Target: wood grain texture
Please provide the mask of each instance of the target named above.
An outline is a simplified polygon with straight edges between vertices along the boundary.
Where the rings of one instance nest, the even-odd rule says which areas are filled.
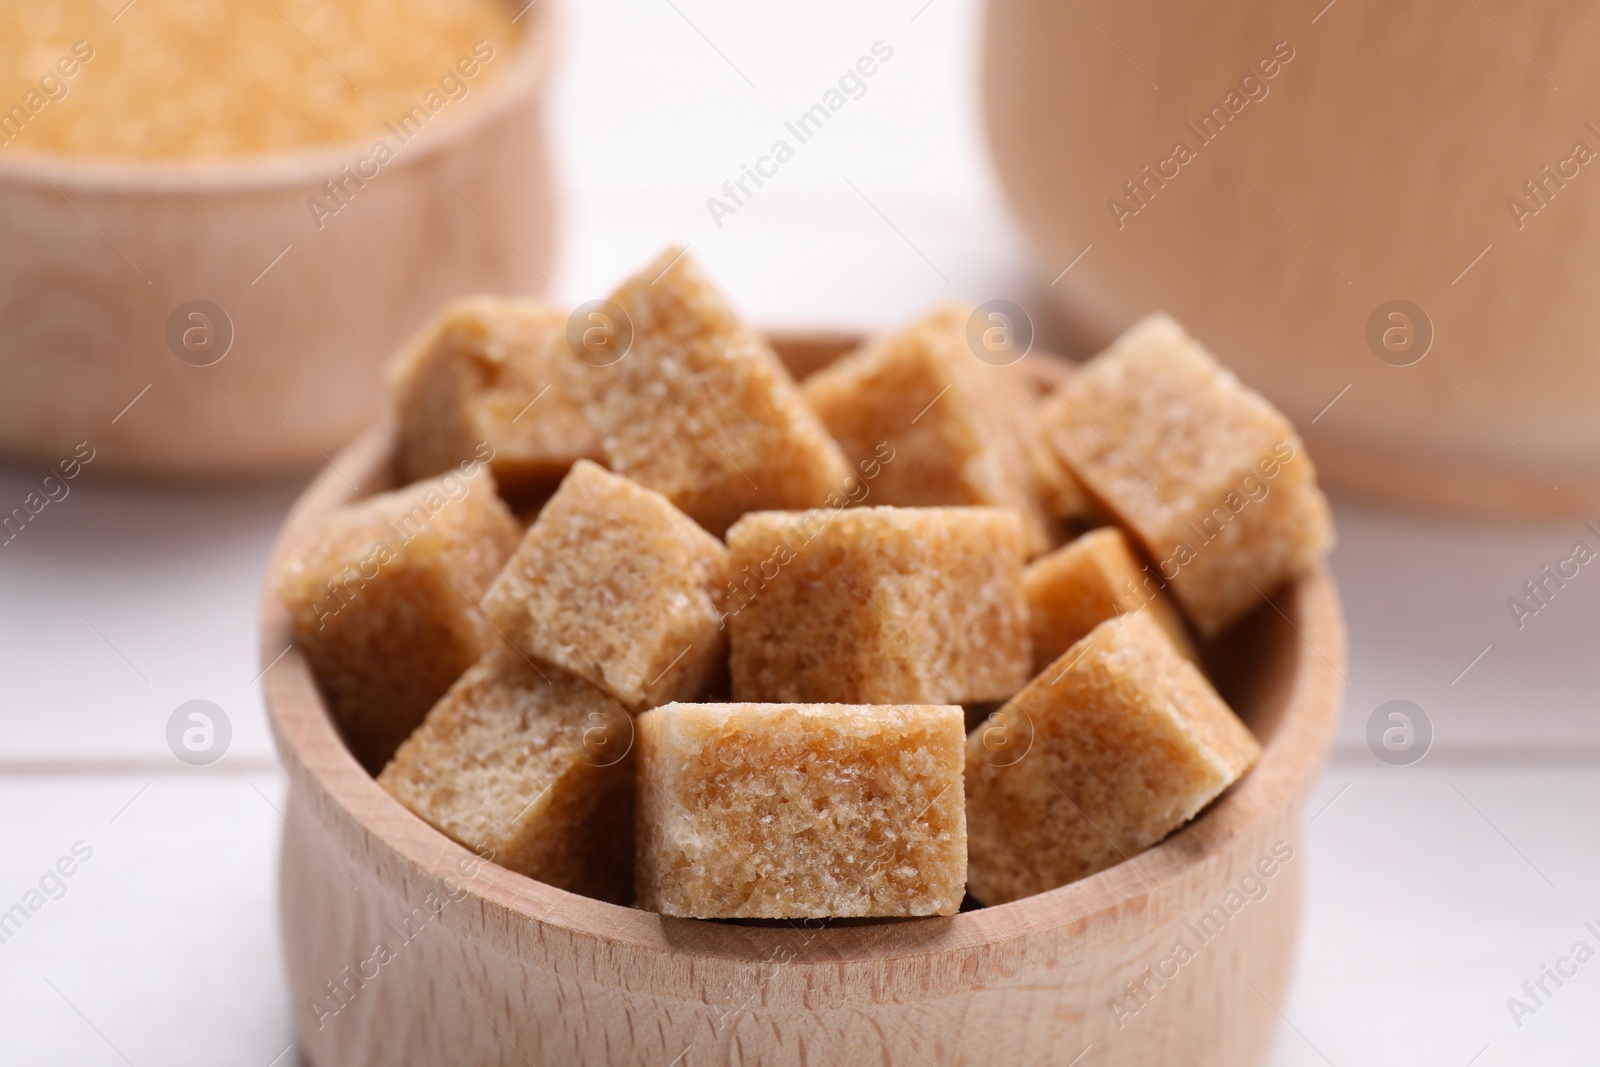
[[[988,0],[983,54],[986,127],[998,174],[1049,278],[1084,255],[1049,291],[1087,355],[1147,312],[1166,309],[1298,424],[1327,482],[1410,507],[1485,515],[1589,515],[1600,502],[1600,360],[1595,359],[1593,279],[1600,267],[1600,197],[1593,165],[1560,166],[1580,141],[1600,154],[1600,117],[1585,109],[1600,91],[1600,9],[1572,0],[1545,5],[1422,3],[1286,5],[1254,0],[1222,6],[1190,0],[1154,7],[1093,0],[1078,8],[1041,0]],[[1400,298],[1422,306],[1434,328],[1432,350],[1415,366],[1389,366],[1368,347],[1368,321],[1382,304]],[[1246,102],[1208,142],[1193,126],[1232,90]],[[1240,80],[1282,42],[1293,58],[1243,95]],[[1181,139],[1195,154],[1187,163],[1163,166]],[[1508,205],[1515,198],[1539,210],[1519,218]],[[1547,182],[1542,200],[1529,196],[1528,181]]]
[[[1093,1064],[1229,1067],[1259,1063],[1271,1039],[1294,951],[1301,861],[1297,853],[1266,878],[1248,879],[1261,859],[1299,847],[1298,814],[1326,758],[1339,702],[1345,636],[1337,596],[1325,570],[1293,585],[1205,652],[1220,689],[1266,744],[1262,762],[1197,820],[1145,854],[1086,880],[1014,903],[945,918],[812,929],[672,919],[567,894],[486,863],[433,830],[382,791],[345,750],[327,715],[303,657],[292,647],[265,675],[266,701],[291,790],[280,882],[285,951],[302,1051],[315,1065],[494,1064],[1066,1064],[1091,1045]],[[274,568],[308,525],[331,508],[392,483],[392,429],[380,426],[344,451],[293,508],[273,556]],[[263,664],[290,646],[287,618],[269,589],[261,608]],[[1144,968],[1160,970],[1182,940],[1192,955],[1158,986]],[[1191,925],[1220,905],[1216,936],[1202,938]],[[1131,1001],[1124,983],[1144,979],[1148,993]]]
[[[357,143],[218,162],[140,163],[6,155],[0,167],[0,320],[8,324],[0,344],[0,449],[53,464],[86,439],[96,448],[95,472],[205,478],[317,464],[379,416],[381,366],[439,305],[467,292],[530,294],[544,290],[553,254],[553,201],[541,109],[554,31],[548,4],[538,4],[522,19],[519,45],[484,68],[495,77],[448,107],[408,144],[383,129]],[[221,307],[233,326],[232,350],[211,366],[181,362],[168,345],[168,320],[180,305],[199,298]],[[396,154],[319,225],[307,201],[333,203],[323,185],[368,156],[380,136]]]

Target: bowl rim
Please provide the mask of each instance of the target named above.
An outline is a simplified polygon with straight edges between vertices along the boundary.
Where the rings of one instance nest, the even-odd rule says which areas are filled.
[[[367,151],[384,132],[381,128],[343,140],[251,154],[196,159],[174,158],[144,159],[77,155],[57,152],[24,152],[0,154],[0,190],[8,186],[35,189],[42,187],[101,194],[159,195],[268,190],[314,183],[337,173],[340,165]],[[512,46],[509,70],[499,75],[445,123],[422,131],[408,151],[400,152],[385,169],[410,169],[468,137],[541,90],[551,68],[558,15],[550,10],[556,0],[535,0],[522,9],[530,17]],[[508,7],[518,6],[515,0],[501,0]]]
[[[698,956],[750,959],[752,931],[799,963],[881,961],[886,947],[900,960],[944,955],[1019,939],[1033,933],[1148,909],[1164,880],[1203,876],[1234,839],[1291,808],[1296,818],[1326,761],[1339,713],[1346,647],[1341,605],[1325,563],[1279,590],[1269,601],[1299,636],[1283,669],[1290,673],[1282,713],[1257,765],[1192,821],[1147,850],[1105,871],[1044,893],[952,916],[821,927],[798,923],[761,927],[665,916],[570,893],[487,862],[427,823],[382,789],[349,752],[328,714],[304,657],[293,642],[287,610],[275,594],[274,579],[294,544],[313,523],[341,504],[391,487],[395,426],[385,419],[347,446],[317,475],[292,506],[273,547],[262,588],[260,651],[268,719],[291,786],[315,785],[338,812],[391,852],[410,873],[463,887],[469,896],[500,911],[499,922],[551,928],[578,940],[647,952],[681,954],[688,945]],[[768,337],[832,344],[861,334],[847,331],[785,331]],[[933,935],[922,940],[895,935],[919,923]],[[1041,368],[1039,377],[1048,382],[1063,371]]]

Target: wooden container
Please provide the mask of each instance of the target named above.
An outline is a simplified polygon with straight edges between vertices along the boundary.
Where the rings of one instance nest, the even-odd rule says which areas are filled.
[[[1260,1062],[1274,1033],[1294,952],[1301,874],[1299,811],[1323,766],[1337,715],[1345,640],[1338,597],[1325,570],[1287,589],[1208,651],[1213,679],[1266,746],[1260,764],[1195,822],[1131,861],[1053,892],[952,917],[856,925],[748,925],[667,918],[570,894],[488,864],[425,824],[378,787],[344,747],[298,649],[269,577],[308,526],[337,505],[393,485],[391,430],[381,426],[343,451],[334,470],[324,470],[292,510],[274,553],[263,605],[261,642],[266,702],[289,785],[280,885],[284,947],[301,1052],[316,1067],[464,1064],[872,1064],[893,1063],[1065,1065],[1091,1047],[1093,1065],[1244,1067]],[[793,364],[819,365],[850,342],[839,334],[774,339]]]
[[[380,414],[380,365],[441,303],[466,292],[534,293],[544,288],[553,252],[553,203],[541,112],[553,32],[548,4],[537,4],[518,21],[519,41],[488,64],[493,77],[454,102],[407,144],[385,129],[350,144],[214,162],[116,162],[15,154],[0,155],[0,380],[0,449],[53,465],[82,440],[96,448],[96,472],[183,477],[247,474],[319,463]],[[308,201],[333,204],[323,185],[370,155],[378,137],[389,143],[396,155],[318,226]]]
[[[1593,282],[1600,265],[1600,165],[1574,160],[1577,143],[1600,159],[1600,116],[1584,108],[1600,94],[1600,8],[1572,0],[1540,5],[1477,5],[1431,0],[1402,4],[1230,2],[1147,5],[988,0],[982,73],[987,130],[998,175],[1035,248],[1048,289],[1087,355],[1147,311],[1168,310],[1298,423],[1327,482],[1410,506],[1478,514],[1592,516],[1600,500],[1600,364]],[[1421,308],[1427,318],[1390,319],[1385,305],[1403,299]]]

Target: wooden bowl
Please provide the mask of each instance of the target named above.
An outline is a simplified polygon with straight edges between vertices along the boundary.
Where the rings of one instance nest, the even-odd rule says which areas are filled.
[[[1301,874],[1299,813],[1323,766],[1337,714],[1345,644],[1339,600],[1328,574],[1320,570],[1280,594],[1208,651],[1212,677],[1266,746],[1261,763],[1194,822],[1129,862],[1052,892],[958,916],[861,925],[743,925],[669,918],[576,896],[485,862],[422,822],[379,787],[344,748],[269,582],[263,605],[261,645],[267,707],[289,784],[280,884],[284,945],[301,1050],[318,1067],[412,1064],[709,1064],[994,1063],[1066,1065],[1092,1046],[1090,1064],[1244,1067],[1261,1062],[1274,1031],[1294,952]],[[340,504],[393,485],[391,430],[380,426],[340,454],[337,472],[325,471],[294,506],[273,555],[273,572],[308,526]],[[773,339],[794,363],[823,362],[849,339],[832,335]],[[1126,983],[1143,981],[1147,992],[1135,998]]]
[[[380,415],[380,366],[443,302],[468,292],[532,293],[543,289],[553,253],[553,203],[540,106],[553,38],[547,3],[527,10],[516,46],[490,60],[494,79],[472,88],[406,145],[382,129],[357,143],[211,162],[123,162],[7,153],[0,161],[0,320],[6,324],[0,347],[0,449],[53,464],[84,440],[95,446],[95,472],[187,477],[263,472],[318,463]],[[368,155],[381,136],[397,154],[318,227],[308,202],[329,199],[323,184]]]
[[[982,82],[988,138],[1002,185],[1036,252],[1049,293],[1087,352],[1152,310],[1168,310],[1299,424],[1325,481],[1408,507],[1487,515],[1591,516],[1600,503],[1600,379],[1593,280],[1600,271],[1600,206],[1593,166],[1572,162],[1576,142],[1600,153],[1600,121],[1580,103],[1600,95],[1600,8],[1577,0],[1478,8],[1448,0],[1395,4],[1287,5],[1275,2],[1065,5],[1044,0],[987,0]],[[1196,132],[1213,105],[1224,119]],[[1424,314],[1388,306],[1406,300]]]

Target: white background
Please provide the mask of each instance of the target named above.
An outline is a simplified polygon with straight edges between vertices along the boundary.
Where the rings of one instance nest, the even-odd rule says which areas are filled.
[[[274,899],[282,785],[263,718],[253,641],[258,586],[273,532],[303,479],[205,492],[79,482],[0,554],[0,813],[0,910],[10,905],[79,840],[94,850],[67,888],[0,950],[0,1061],[33,1064],[292,1064],[290,1008],[281,984]],[[1590,963],[1519,1029],[1505,1002],[1581,937],[1586,919],[1600,925],[1600,717],[1595,716],[1600,577],[1586,572],[1519,632],[1505,602],[1580,537],[1579,524],[1464,525],[1387,513],[1341,498],[1334,566],[1351,624],[1349,683],[1336,754],[1307,811],[1307,903],[1298,963],[1272,1065],[1593,1064],[1600,1039],[1600,961]],[[969,0],[915,0],[863,7],[833,0],[746,15],[743,5],[709,0],[597,0],[564,8],[565,51],[552,102],[566,219],[555,295],[569,303],[599,295],[670,241],[687,242],[752,320],[886,328],[945,298],[1017,298],[1050,330],[1024,243],[989,175],[975,106],[977,10]],[[850,104],[734,216],[715,227],[704,203],[880,39],[895,52]],[[1366,750],[1364,724],[1378,704],[1402,696],[1424,707],[1438,735],[1432,753],[1413,767],[1385,767]],[[176,705],[200,697],[223,706],[235,730],[228,756],[209,769],[186,768],[167,751],[164,726]],[[0,468],[0,504],[21,501],[42,471]]]

